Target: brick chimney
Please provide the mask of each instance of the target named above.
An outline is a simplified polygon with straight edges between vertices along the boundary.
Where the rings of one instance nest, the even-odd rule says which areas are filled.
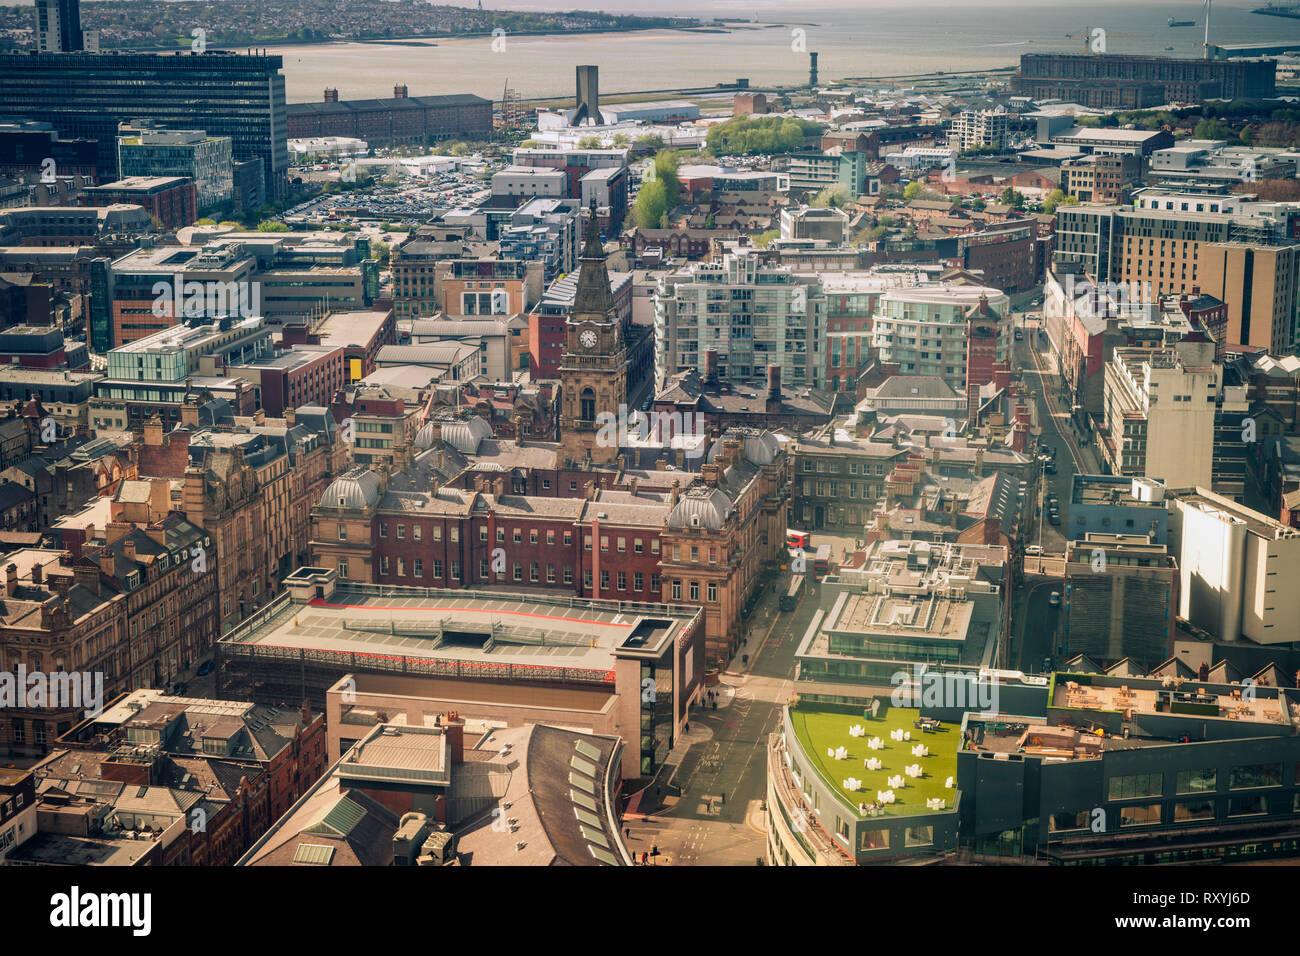
[[[406,84],[399,83],[394,86],[394,99],[401,99],[408,98],[408,88]]]
[[[445,722],[445,730],[449,745],[451,764],[457,764],[462,763],[464,759],[464,722],[456,712],[448,712]]]
[[[329,103],[338,102],[338,90],[335,88],[325,88],[323,101]]]
[[[160,447],[163,443],[164,428],[161,419],[156,415],[145,422],[143,430],[144,442],[147,446],[156,447]]]
[[[284,419],[289,427],[293,427],[296,423],[296,409],[285,407],[283,415]]]
[[[77,585],[88,589],[98,595],[100,591],[100,578],[101,568],[97,566],[89,566],[77,565],[74,569],[74,578]]]
[[[681,489],[680,480],[675,478],[672,483],[671,487],[670,510],[676,506],[680,497],[680,491]]]
[[[12,597],[15,595],[18,584],[18,569],[16,564],[11,563],[6,566],[6,592],[7,596]]]
[[[31,577],[33,585],[41,585],[43,582],[43,566],[38,562],[33,564],[31,572]]]
[[[125,558],[130,561],[135,561],[137,557],[137,552],[135,540],[128,536],[123,540],[123,553]]]
[[[718,376],[718,351],[714,348],[708,348],[705,353],[705,384],[710,387],[716,387],[719,385]]]
[[[721,467],[716,463],[706,464],[702,466],[701,471],[702,476],[706,483],[711,487],[717,487],[721,471]]]
[[[492,483],[493,493],[497,499],[502,497],[504,493],[504,479],[499,477],[494,479]]]
[[[772,364],[767,366],[767,374],[768,390],[766,400],[766,413],[772,414],[780,410],[781,404],[781,369],[779,365]]]

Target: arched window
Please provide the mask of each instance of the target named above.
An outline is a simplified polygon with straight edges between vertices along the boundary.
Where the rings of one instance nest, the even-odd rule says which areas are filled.
[[[595,395],[594,390],[589,387],[583,390],[580,397],[580,416],[582,420],[590,422],[595,420]]]

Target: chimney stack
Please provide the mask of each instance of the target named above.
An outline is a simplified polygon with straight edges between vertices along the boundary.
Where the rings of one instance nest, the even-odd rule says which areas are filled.
[[[408,98],[408,89],[405,83],[400,83],[395,85],[394,90],[394,99],[401,99]]]
[[[718,353],[716,348],[708,348],[705,354],[705,384],[710,387],[716,387],[719,385],[718,376]]]
[[[335,88],[325,88],[324,93],[324,102],[330,103],[334,102],[338,102],[338,90]]]
[[[15,595],[18,584],[18,569],[16,564],[11,563],[6,566],[6,592],[7,596],[12,597]]]
[[[31,572],[31,578],[34,585],[41,585],[43,582],[43,566],[38,562],[33,564]]]
[[[136,544],[133,538],[127,536],[123,542],[123,553],[125,558],[131,561],[135,561],[137,556]]]
[[[781,403],[781,366],[771,363],[767,368],[768,391],[766,401],[766,412],[771,414],[779,410]]]

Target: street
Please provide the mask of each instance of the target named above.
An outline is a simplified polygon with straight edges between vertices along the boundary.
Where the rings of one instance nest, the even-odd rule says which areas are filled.
[[[808,588],[795,612],[779,612],[771,584],[747,623],[751,631],[746,649],[752,660],[747,668],[739,657],[715,688],[719,707],[697,707],[691,715],[689,736],[678,748],[686,747],[675,766],[665,769],[650,788],[663,787],[663,806],[649,810],[643,820],[628,819],[625,825],[630,829],[629,849],[637,856],[656,845],[661,851],[655,865],[753,865],[765,855],[766,738],[777,727],[781,707],[789,701],[793,688],[794,654],[820,603],[820,587]],[[669,795],[674,788],[681,788],[681,797]]]

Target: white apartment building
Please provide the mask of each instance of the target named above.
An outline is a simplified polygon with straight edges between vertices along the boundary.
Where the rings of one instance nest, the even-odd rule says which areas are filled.
[[[898,363],[900,374],[939,376],[954,389],[964,389],[966,382],[966,315],[986,295],[990,309],[1005,319],[1010,306],[1009,297],[995,288],[940,282],[889,291],[880,299],[872,326],[872,343],[882,363]],[[1009,333],[998,335],[997,361],[1008,360]]]
[[[1221,381],[1221,367],[1213,363],[1213,342],[1180,342],[1173,348],[1116,348],[1105,370],[1104,396],[1106,433],[1101,438],[1102,451],[1112,474],[1160,479],[1172,488],[1211,487],[1216,407]]]
[[[1006,147],[1008,142],[1008,114],[999,108],[995,110],[965,110],[954,116],[949,136],[949,146],[959,152],[977,148],[989,148],[1002,149]]]
[[[734,383],[765,384],[768,365],[780,365],[783,383],[799,387],[824,388],[827,299],[815,277],[795,275],[790,267],[763,266],[755,255],[741,253],[726,253],[721,263],[696,264],[661,278],[654,297],[656,364],[656,390],[662,389],[665,380],[680,371],[705,368],[705,352],[711,348],[717,350],[719,378]]]
[[[1300,561],[1300,531],[1200,487],[1170,493],[1169,543],[1171,552],[1177,555],[1180,578],[1178,615],[1226,642],[1244,638],[1263,645],[1300,641],[1300,589],[1294,586],[1295,569]]]

